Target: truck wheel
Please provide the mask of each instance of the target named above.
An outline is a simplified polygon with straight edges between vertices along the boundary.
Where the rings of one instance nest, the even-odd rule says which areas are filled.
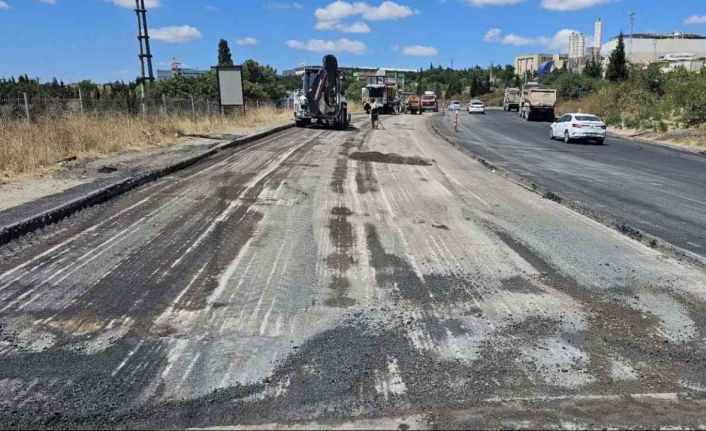
[[[299,128],[303,128],[305,126],[305,122],[304,121],[296,120],[295,123],[295,127]]]

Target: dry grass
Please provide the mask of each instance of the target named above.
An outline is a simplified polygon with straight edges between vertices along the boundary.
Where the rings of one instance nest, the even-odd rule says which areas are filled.
[[[48,117],[31,124],[21,123],[0,123],[0,183],[9,181],[18,177],[44,173],[56,168],[58,162],[75,157],[79,159],[102,157],[127,151],[152,149],[177,143],[181,135],[198,134],[249,133],[259,126],[284,122],[292,118],[291,112],[286,110],[261,109],[248,111],[246,115],[202,117],[138,118],[120,115],[104,117],[92,117],[78,114],[58,117]]]

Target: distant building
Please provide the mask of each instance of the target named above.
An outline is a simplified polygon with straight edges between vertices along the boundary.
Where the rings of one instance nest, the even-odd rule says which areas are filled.
[[[568,59],[567,55],[559,54],[529,54],[515,57],[515,73],[520,76],[524,76],[527,72],[541,74],[549,73],[553,70],[562,68]]]
[[[684,58],[690,57],[696,59],[706,57],[706,36],[676,32],[665,34],[658,34],[638,33],[631,36],[626,34],[624,37],[626,55],[629,62],[641,64],[648,64],[658,62],[673,62],[669,58],[674,56]],[[617,46],[618,39],[616,36],[606,44],[603,50],[604,54],[610,54]],[[689,61],[689,67],[693,66]]]
[[[683,68],[691,72],[700,72],[706,64],[706,57],[702,56],[697,56],[696,54],[682,53],[676,54],[668,54],[659,62],[665,64],[661,69],[665,72],[673,71],[679,68]]]
[[[386,83],[395,83],[400,86],[404,86],[406,75],[409,73],[417,72],[417,70],[411,69],[389,68],[368,67],[346,66],[341,66],[340,69],[345,75],[356,78],[358,80],[364,80],[369,81],[372,79],[379,81],[383,76]],[[283,76],[302,75],[306,65],[302,64],[299,67],[283,71]]]
[[[161,80],[168,79],[179,76],[188,77],[193,78],[201,76],[209,72],[208,70],[190,69],[180,69],[178,74],[174,74],[173,70],[157,70],[157,80]]]

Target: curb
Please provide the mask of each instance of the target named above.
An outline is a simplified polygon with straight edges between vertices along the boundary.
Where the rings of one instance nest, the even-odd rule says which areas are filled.
[[[13,240],[66,218],[82,210],[105,202],[140,186],[154,181],[158,179],[184,169],[196,163],[212,156],[224,150],[246,144],[294,127],[294,124],[287,124],[223,143],[201,153],[178,162],[164,167],[146,172],[135,177],[127,177],[113,184],[38,214],[26,218],[10,225],[0,228],[0,245],[6,244]]]
[[[706,259],[691,252],[674,245],[648,233],[639,230],[619,220],[597,211],[584,204],[556,193],[551,190],[505,168],[497,165],[469,149],[454,142],[454,138],[445,135],[436,125],[433,116],[427,121],[430,121],[432,130],[440,137],[461,152],[482,164],[486,168],[499,175],[506,178],[519,186],[544,198],[550,200],[615,230],[624,235],[649,247],[672,257],[680,261],[684,261],[701,268],[706,268]]]
[[[638,136],[627,136],[618,134],[610,131],[606,133],[610,137],[632,141],[639,143],[683,153],[701,155],[706,155],[706,150],[684,147],[678,145],[672,144],[665,142],[658,141],[642,138]]]

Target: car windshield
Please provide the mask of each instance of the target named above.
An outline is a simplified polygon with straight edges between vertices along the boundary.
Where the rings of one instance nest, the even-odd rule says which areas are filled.
[[[474,101],[473,100],[472,105],[483,105],[483,103],[479,101]]]
[[[599,122],[601,121],[598,117],[589,115],[583,115],[581,116],[575,116],[576,120],[580,121],[584,121]]]

